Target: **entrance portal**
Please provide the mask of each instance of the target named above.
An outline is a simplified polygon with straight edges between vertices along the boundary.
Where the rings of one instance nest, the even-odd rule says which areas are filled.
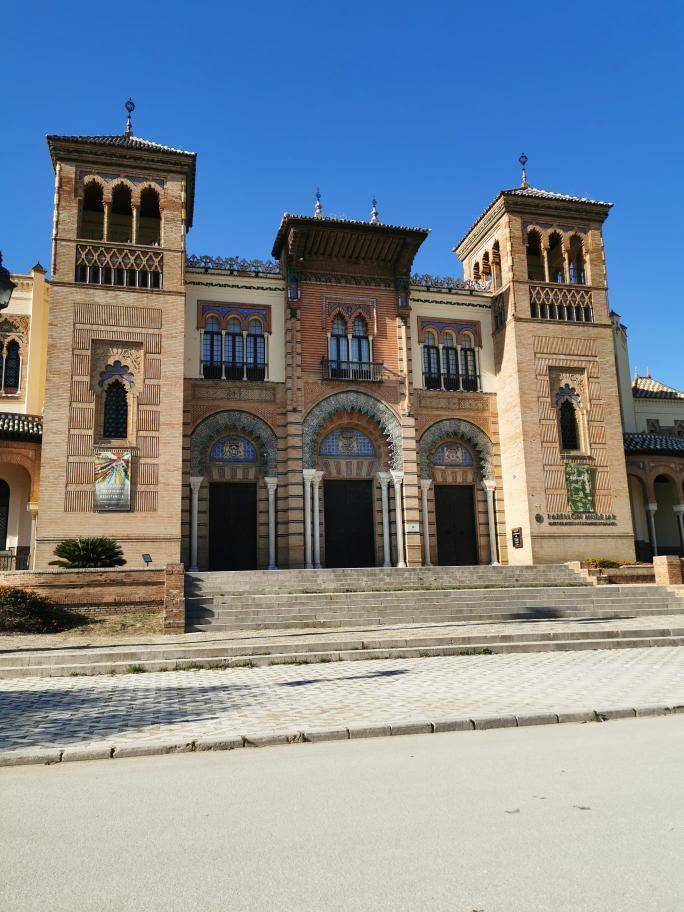
[[[439,565],[474,565],[478,563],[474,501],[474,489],[472,485],[435,485],[435,494],[438,560]]]
[[[209,570],[246,570],[257,569],[257,488],[255,483],[219,483],[210,483],[209,490]]]
[[[366,567],[375,566],[373,492],[373,482],[369,480],[324,480],[325,562],[326,567]]]

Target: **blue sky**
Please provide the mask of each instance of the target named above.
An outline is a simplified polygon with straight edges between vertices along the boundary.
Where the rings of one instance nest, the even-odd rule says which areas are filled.
[[[681,173],[684,11],[678,2],[580,1],[564,4],[429,2],[307,2],[116,4],[12,4],[3,12],[3,142],[0,148],[0,246],[11,271],[25,271],[38,259],[48,266],[53,176],[44,138],[45,133],[107,134],[123,131],[125,98],[135,99],[134,131],[139,135],[199,153],[195,225],[188,237],[189,252],[267,258],[282,212],[312,212],[316,186],[320,185],[326,214],[366,218],[376,193],[382,221],[431,227],[432,233],[415,263],[418,271],[461,274],[451,247],[499,190],[519,183],[519,152],[529,155],[528,176],[533,186],[614,201],[605,232],[611,304],[630,329],[632,364],[684,389],[681,282],[675,281],[684,245],[679,217],[683,201]]]

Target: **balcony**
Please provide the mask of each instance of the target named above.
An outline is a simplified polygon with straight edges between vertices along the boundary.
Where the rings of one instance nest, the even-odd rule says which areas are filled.
[[[201,360],[202,375],[204,379],[257,382],[265,381],[267,376],[267,365],[242,362],[226,362]]]
[[[546,284],[530,284],[530,314],[533,319],[548,320],[564,322],[579,322],[594,323],[593,299],[591,289],[560,284],[544,283]]]
[[[385,373],[384,363],[378,362],[346,361],[334,360],[323,358],[322,363],[322,380],[330,380],[360,382],[383,382]]]
[[[93,244],[78,244],[76,250],[75,279],[76,283],[160,290],[162,288],[163,254],[159,249],[139,249],[132,247],[116,247]]]
[[[424,388],[428,390],[452,392],[475,392],[480,391],[480,377],[476,374],[452,374],[424,373],[423,378]]]

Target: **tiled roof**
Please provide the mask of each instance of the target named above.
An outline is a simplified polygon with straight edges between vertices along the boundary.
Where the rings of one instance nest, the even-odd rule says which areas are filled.
[[[670,454],[684,457],[684,439],[672,435],[640,433],[624,433],[624,448],[627,453],[657,454]]]
[[[610,202],[596,200],[589,198],[557,193],[539,188],[532,187],[528,185],[501,191],[470,226],[455,246],[455,251],[501,197],[525,197],[535,199],[543,199],[561,202],[571,202],[610,208],[614,205]]]
[[[116,134],[118,135],[92,136],[48,135],[47,140],[49,144],[53,141],[111,146],[152,151],[171,152],[195,158],[197,153],[166,146],[131,134]]]
[[[39,442],[42,440],[43,425],[41,416],[37,416],[13,413],[6,413],[2,412],[0,415],[0,439]]]
[[[648,376],[640,376],[636,374],[632,383],[633,398],[684,400],[684,392],[668,386],[657,380]]]

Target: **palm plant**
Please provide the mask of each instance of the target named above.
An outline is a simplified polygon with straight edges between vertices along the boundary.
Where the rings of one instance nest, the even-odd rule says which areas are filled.
[[[67,539],[59,543],[54,550],[55,555],[61,559],[51,561],[49,564],[67,569],[94,568],[108,568],[126,564],[121,546],[116,540],[106,537],[80,537],[76,539]]]

